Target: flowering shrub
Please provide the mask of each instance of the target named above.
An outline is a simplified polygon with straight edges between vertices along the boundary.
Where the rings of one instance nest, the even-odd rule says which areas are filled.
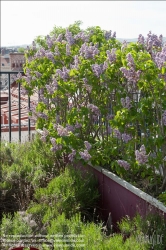
[[[166,145],[165,139],[166,131],[166,55],[166,48],[162,42],[162,36],[158,36],[149,32],[147,39],[140,35],[137,42],[128,44],[124,41],[123,45],[116,40],[116,33],[101,30],[98,26],[82,31],[77,23],[70,25],[66,30],[62,28],[54,28],[50,35],[43,38],[39,37],[26,52],[26,63],[24,69],[26,77],[17,77],[22,83],[23,92],[32,95],[37,91],[39,99],[38,103],[30,108],[30,115],[36,122],[36,128],[42,130],[42,140],[46,142],[55,153],[61,155],[66,163],[78,160],[87,161],[104,166],[109,165],[119,173],[123,175],[127,170],[134,176],[136,172],[147,174],[156,175],[157,169],[163,178],[163,189],[166,184],[166,162],[164,161]]]

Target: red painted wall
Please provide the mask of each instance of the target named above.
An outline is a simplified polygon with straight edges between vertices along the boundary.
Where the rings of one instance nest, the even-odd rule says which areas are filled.
[[[148,202],[122,186],[118,183],[107,176],[106,175],[90,166],[80,166],[78,167],[84,171],[88,171],[93,172],[96,177],[98,181],[98,187],[100,195],[101,195],[98,209],[97,210],[100,215],[102,215],[102,220],[107,221],[110,212],[112,216],[112,223],[115,231],[116,228],[117,230],[117,225],[116,227],[117,222],[127,215],[131,218],[135,216],[137,212],[141,215],[143,216],[149,213],[149,212],[164,215],[165,221],[166,219],[166,213],[165,213]]]

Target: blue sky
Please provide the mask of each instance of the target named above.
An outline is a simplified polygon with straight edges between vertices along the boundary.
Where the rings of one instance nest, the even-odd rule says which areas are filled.
[[[100,26],[102,29],[116,31],[117,38],[137,38],[139,34],[146,36],[150,30],[157,35],[161,34],[166,38],[166,1],[1,1],[1,46],[6,46],[26,44],[31,44],[35,37],[39,35],[47,35],[52,30],[55,25],[65,27],[77,20],[81,20],[83,23],[82,28],[86,28],[89,26]]]

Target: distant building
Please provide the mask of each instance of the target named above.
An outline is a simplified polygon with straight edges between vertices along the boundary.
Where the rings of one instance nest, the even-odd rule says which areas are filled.
[[[13,48],[7,47],[8,48],[4,47],[1,47],[0,50],[1,55],[4,56],[4,55],[12,53],[17,52],[17,48]]]
[[[23,67],[24,62],[25,64],[25,60],[24,53],[20,53],[16,52],[14,53],[6,54],[2,56],[1,54],[0,59],[0,71],[4,72],[11,71],[22,71]],[[8,76],[6,74],[2,74],[0,77],[0,90],[1,90],[7,86],[8,82]],[[12,82],[12,79],[11,80]]]
[[[9,76],[6,72],[6,74],[1,74],[0,77],[0,110],[1,118],[0,116],[1,128],[1,133],[2,139],[7,140],[9,139],[9,109],[11,112],[11,122],[12,140],[17,141],[18,141],[19,137],[18,131],[19,127],[19,105],[18,107],[19,99],[18,86],[12,76],[10,78],[10,91],[11,103],[11,107],[9,107],[9,102],[8,104],[9,96],[9,86],[8,81],[9,83]],[[22,71],[23,69],[23,65],[25,62],[24,53],[10,53],[9,55],[5,54],[7,55],[0,56],[0,65],[1,63],[0,71],[3,72]],[[20,111],[21,117],[21,133],[22,137],[21,141],[25,141],[28,136],[28,108],[27,110],[28,102],[28,96],[21,96],[20,99],[21,107]],[[35,132],[35,128],[31,121],[31,135]],[[39,98],[37,96],[33,96],[31,99],[31,103],[36,101]]]

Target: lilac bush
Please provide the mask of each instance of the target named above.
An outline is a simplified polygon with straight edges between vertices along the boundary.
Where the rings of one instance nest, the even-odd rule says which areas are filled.
[[[153,166],[162,167],[163,179],[166,174],[166,162],[164,161],[166,144],[164,139],[166,135],[166,55],[166,48],[163,43],[162,36],[158,36],[149,32],[146,39],[141,33],[136,43],[121,43],[116,40],[116,33],[111,31],[103,31],[98,26],[82,31],[78,25],[72,25],[65,29],[56,29],[43,39],[36,38],[36,43],[26,50],[25,76],[18,76],[18,80],[22,83],[22,91],[31,95],[39,93],[39,101],[35,107],[30,110],[32,116],[36,121],[36,128],[49,133],[42,132],[42,140],[47,142],[51,149],[66,162],[85,161],[91,160],[92,164],[108,165],[121,173],[125,170],[134,176],[144,164],[144,172],[152,174]],[[156,158],[151,157],[150,152],[155,152]],[[122,168],[117,168],[117,162]]]

